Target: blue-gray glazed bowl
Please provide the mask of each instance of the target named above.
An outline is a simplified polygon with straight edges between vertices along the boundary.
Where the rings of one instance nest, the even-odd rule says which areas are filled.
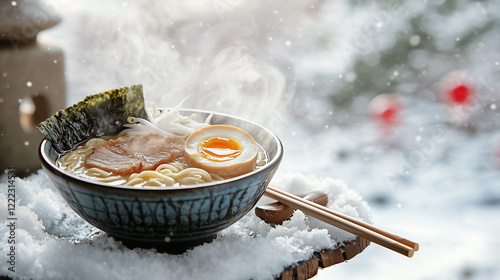
[[[39,155],[43,168],[59,192],[71,208],[87,222],[119,240],[134,247],[153,247],[183,251],[191,245],[196,245],[211,239],[220,231],[235,223],[252,209],[261,197],[279,165],[283,154],[283,146],[278,137],[267,129],[259,125],[243,119],[214,112],[210,124],[226,124],[239,127],[249,132],[265,151],[269,158],[268,163],[263,167],[251,172],[228,180],[198,185],[178,187],[138,187],[116,186],[87,180],[60,170],[56,166],[56,161],[59,155],[54,149],[51,142],[45,139],[40,144]],[[181,110],[182,115],[196,114],[196,121],[204,121],[211,112],[199,110]]]

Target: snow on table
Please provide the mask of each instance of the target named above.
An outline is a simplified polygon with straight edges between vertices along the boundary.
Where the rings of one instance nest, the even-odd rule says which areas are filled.
[[[296,211],[291,219],[280,225],[272,226],[264,222],[251,211],[239,221],[225,230],[221,231],[213,242],[199,246],[180,255],[160,253],[150,249],[130,249],[87,223],[72,211],[60,196],[45,173],[41,169],[38,173],[24,179],[16,178],[16,229],[15,233],[16,261],[16,273],[8,271],[8,266],[1,265],[1,274],[12,277],[30,279],[216,279],[268,279],[280,274],[284,268],[300,261],[309,259],[314,253],[323,249],[333,249],[347,241],[353,241],[356,236],[308,217],[300,211]],[[348,215],[370,222],[372,221],[370,209],[357,192],[349,188],[341,181],[326,177],[307,176],[301,173],[277,173],[271,183],[272,186],[296,193],[319,189],[329,195],[329,207]],[[2,223],[7,222],[7,189],[5,175],[1,187],[0,203]],[[10,233],[8,227],[4,226],[0,228],[0,244],[7,244]],[[0,254],[4,265],[7,260],[8,246],[2,246]],[[270,203],[270,199],[263,197],[259,204]]]

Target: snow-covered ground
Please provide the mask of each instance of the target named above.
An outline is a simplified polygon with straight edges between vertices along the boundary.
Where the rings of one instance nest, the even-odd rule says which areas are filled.
[[[264,222],[252,211],[235,224],[219,233],[214,241],[194,248],[181,255],[166,254],[147,249],[128,250],[123,245],[87,223],[74,213],[58,194],[45,173],[41,172],[26,179],[17,179],[11,184],[16,192],[16,206],[13,212],[2,211],[0,218],[8,223],[0,231],[0,241],[5,245],[0,249],[2,262],[8,264],[1,267],[0,274],[17,279],[195,279],[200,278],[208,279],[268,279],[281,272],[283,268],[310,257],[314,252],[327,248],[335,248],[337,242],[353,240],[355,236],[334,227],[322,225],[319,221],[310,219],[302,213],[298,213],[282,225],[274,227]],[[287,173],[274,177],[273,182],[277,187],[293,192],[301,192],[313,188],[327,193],[331,197],[328,207],[371,223],[371,213],[368,206],[354,190],[350,189],[341,181],[328,178],[317,178],[298,173]],[[2,193],[0,197],[0,205],[5,209],[8,204],[7,183],[1,183]],[[264,198],[261,203],[270,203],[270,199]],[[2,176],[2,181],[7,182],[7,176]]]
[[[104,4],[98,1],[72,2],[48,0],[47,5],[62,16],[62,23],[38,36],[40,42],[49,42],[63,48],[66,58],[68,105],[81,100],[84,96],[124,85],[143,83],[147,100],[167,107],[192,94],[185,106],[223,111],[259,122],[276,131],[284,143],[285,155],[276,178],[285,178],[291,171],[306,176],[340,179],[367,202],[375,225],[420,243],[420,250],[410,259],[373,244],[351,261],[320,271],[316,279],[500,279],[500,245],[500,137],[499,54],[500,40],[498,22],[500,8],[496,2],[443,1],[432,3],[408,1],[399,6],[394,0],[380,6],[370,3],[355,4],[314,1],[255,1],[249,2],[217,0],[201,3],[197,1],[166,1],[156,2],[108,1]],[[105,277],[105,271],[112,271],[114,276],[150,274],[184,264],[186,260],[151,254],[116,250],[116,245],[73,216],[58,198],[41,173],[19,184],[28,188],[31,184],[54,203],[45,206],[42,200],[25,189],[19,205],[27,227],[32,224],[33,231],[17,237],[34,239],[24,255],[33,266],[31,275],[65,278],[85,278],[86,267],[68,257],[75,254],[103,260],[95,273]],[[384,87],[364,89],[363,94],[354,98],[352,107],[332,106],[330,95],[343,91],[349,82],[368,81],[372,77],[383,77],[382,85],[401,84],[389,89],[399,94],[403,106],[400,123],[389,135],[383,133],[367,115],[368,102],[375,94],[386,93]],[[475,105],[463,109],[467,118],[457,121],[457,110],[440,101],[437,84],[446,73],[458,69],[467,71],[480,90]],[[389,68],[383,65],[381,50],[405,49],[408,45],[417,47],[408,51],[409,59]],[[370,65],[380,65],[380,70],[361,77],[353,66],[363,54]],[[465,45],[458,45],[469,37],[484,26],[493,28]],[[197,271],[221,267],[196,259]],[[205,259],[213,259],[217,248],[211,247],[198,252],[197,258],[209,253]],[[409,38],[407,45],[391,46],[406,32]],[[434,49],[426,47],[427,42],[421,30],[434,37]],[[64,276],[58,263],[71,266],[73,274]],[[411,29],[410,18],[420,19],[421,29]],[[249,259],[239,275],[248,275],[253,260]],[[230,228],[235,244],[241,236],[236,228]],[[75,246],[74,242],[86,242],[90,240],[97,246]],[[255,221],[247,217],[241,223],[256,225]],[[123,269],[112,260],[117,257]],[[2,227],[3,238],[9,233]],[[450,8],[450,13],[436,11]]]

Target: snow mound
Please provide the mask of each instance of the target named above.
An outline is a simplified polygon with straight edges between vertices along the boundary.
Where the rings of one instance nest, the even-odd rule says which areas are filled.
[[[307,216],[297,209],[291,219],[282,225],[272,226],[262,221],[251,211],[239,221],[227,229],[220,232],[214,241],[194,248],[181,255],[159,253],[151,249],[129,249],[87,223],[72,211],[61,198],[45,173],[41,171],[24,179],[16,178],[15,186],[16,194],[16,214],[15,245],[16,263],[15,272],[9,271],[7,265],[1,265],[1,274],[12,278],[29,279],[139,279],[225,279],[268,279],[280,273],[285,267],[312,256],[313,252],[328,248],[335,248],[340,243],[355,239],[354,235],[328,225]],[[271,183],[274,187],[297,193],[303,193],[312,190],[321,190],[329,195],[328,207],[368,222],[372,221],[370,209],[360,196],[339,180],[304,175],[300,173],[278,173]],[[6,180],[1,180],[0,209],[7,209],[8,205]],[[8,244],[10,229],[4,225],[0,230],[0,244]],[[3,263],[7,262],[8,246],[2,246],[0,253]],[[8,223],[7,211],[1,211],[0,221]],[[263,197],[259,204],[273,202],[269,198]]]

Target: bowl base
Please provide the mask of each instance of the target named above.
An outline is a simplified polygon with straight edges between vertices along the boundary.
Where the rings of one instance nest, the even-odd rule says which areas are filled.
[[[217,236],[217,233],[212,235],[198,239],[186,241],[146,241],[142,240],[128,239],[114,236],[110,236],[118,241],[122,242],[124,246],[132,250],[137,248],[144,249],[155,249],[158,253],[177,254],[182,254],[189,250],[201,245],[212,242]]]

